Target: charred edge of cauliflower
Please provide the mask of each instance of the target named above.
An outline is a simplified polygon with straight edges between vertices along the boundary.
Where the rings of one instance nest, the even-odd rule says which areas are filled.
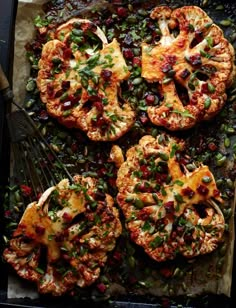
[[[137,244],[143,247],[145,251],[150,257],[159,262],[175,258],[178,253],[186,257],[193,257],[198,255],[212,252],[221,240],[224,232],[224,217],[219,207],[214,200],[219,204],[223,203],[213,175],[207,166],[201,165],[190,173],[177,157],[184,149],[183,141],[163,135],[159,135],[155,138],[151,136],[145,136],[140,139],[139,144],[129,149],[126,155],[126,159],[118,171],[117,180],[118,193],[117,201],[125,216],[127,226],[132,240]]]
[[[113,198],[106,194],[102,195],[97,193],[97,180],[89,177],[75,176],[74,183],[70,185],[69,181],[65,179],[60,182],[55,186],[51,187],[43,193],[39,200],[28,205],[10,242],[9,247],[5,249],[3,255],[6,261],[11,264],[18,274],[23,278],[37,282],[39,293],[50,293],[55,296],[59,296],[69,291],[75,286],[84,287],[91,285],[100,275],[100,268],[103,267],[107,259],[107,252],[113,250],[117,239],[121,233],[121,225],[118,211],[114,206]],[[41,256],[46,253],[47,262],[46,269],[42,270],[40,261]]]

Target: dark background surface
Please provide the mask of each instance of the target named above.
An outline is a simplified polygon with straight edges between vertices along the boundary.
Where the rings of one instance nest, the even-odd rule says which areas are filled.
[[[7,295],[6,291],[7,287],[7,267],[0,261],[0,307],[73,307],[77,306],[82,307],[126,307],[142,308],[161,307],[161,305],[153,303],[140,303],[135,302],[130,298],[108,304],[94,303],[87,304],[89,303],[80,304],[70,303],[65,299],[56,299],[53,303],[44,298],[39,301],[32,301],[28,299],[16,300],[7,300]],[[13,56],[14,54],[14,22],[16,14],[17,0],[0,0],[0,62],[4,71],[6,73],[11,85],[12,81]],[[4,223],[1,219],[3,212],[3,199],[4,187],[8,184],[9,164],[9,138],[5,116],[8,111],[9,113],[9,106],[4,105],[1,95],[0,96],[0,241],[2,241],[2,234]],[[217,296],[210,297],[208,306],[200,304],[192,305],[189,307],[218,307],[227,308],[236,307],[236,290],[234,290],[236,285],[235,278],[236,275],[233,275],[233,283],[231,299],[226,299],[225,297]],[[170,307],[181,307],[179,306],[173,305]],[[0,243],[0,247],[3,247],[2,243]]]

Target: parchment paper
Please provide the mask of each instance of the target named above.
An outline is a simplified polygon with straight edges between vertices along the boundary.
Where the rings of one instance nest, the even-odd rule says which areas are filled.
[[[15,35],[15,47],[14,64],[13,87],[15,98],[18,102],[23,102],[25,95],[25,85],[30,73],[30,66],[26,57],[25,45],[33,39],[35,32],[33,24],[34,18],[38,15],[44,14],[40,6],[47,1],[43,0],[25,0],[23,1],[19,1],[16,20]],[[234,220],[232,215],[230,230],[231,229],[230,239],[232,244],[228,245],[228,250],[225,259],[224,274],[218,283],[217,291],[215,290],[211,291],[220,294],[225,294],[226,296],[230,296],[231,288],[231,280],[233,262],[234,240]],[[15,275],[9,275],[8,292],[8,298],[19,298],[24,297],[37,298],[38,294],[35,287],[31,284],[20,279]],[[149,290],[154,294],[158,294],[158,290]],[[210,290],[206,284],[202,289]]]

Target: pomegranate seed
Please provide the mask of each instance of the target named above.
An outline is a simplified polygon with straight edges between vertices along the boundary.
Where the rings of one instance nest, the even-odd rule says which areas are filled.
[[[151,172],[149,171],[147,166],[146,165],[142,165],[140,168],[140,169],[142,172],[142,178],[148,178],[151,174]]]
[[[72,52],[71,48],[66,48],[63,53],[63,58],[71,58]]]
[[[198,193],[204,196],[205,196],[209,193],[209,189],[205,186],[200,184],[197,189]]]
[[[152,105],[155,101],[155,96],[151,94],[148,94],[145,98],[145,100],[148,105]]]
[[[164,63],[161,67],[161,71],[164,73],[166,73],[171,70],[172,70],[172,66],[168,63]]]
[[[189,57],[189,61],[187,62],[190,62],[193,66],[197,66],[202,64],[202,62],[200,54],[194,54],[196,55],[192,55]]]
[[[164,206],[167,213],[173,213],[174,211],[174,201],[169,201],[165,203],[164,202]]]
[[[70,88],[70,81],[63,80],[61,85],[62,89],[66,91],[67,90]]]
[[[198,43],[202,41],[203,39],[203,34],[201,30],[196,30],[195,33],[195,38]]]
[[[133,59],[134,55],[133,51],[129,48],[123,50],[123,54],[126,59]]]
[[[177,59],[178,58],[174,55],[167,55],[166,58],[167,62],[171,65],[174,65],[176,63]]]
[[[127,15],[127,9],[123,7],[118,7],[117,10],[117,15],[120,17],[126,17]]]
[[[203,83],[201,87],[201,92],[206,94],[209,93],[208,86],[208,84],[207,83]]]
[[[69,213],[65,212],[64,212],[62,216],[62,217],[66,222],[70,222],[72,219],[72,217]]]
[[[195,193],[190,187],[185,187],[187,188],[183,188],[181,191],[184,196],[189,196],[187,197],[192,198],[193,197]]]
[[[109,81],[110,80],[112,75],[112,71],[104,69],[101,71],[101,76],[105,81]]]
[[[139,66],[140,68],[141,64],[141,60],[140,57],[134,57],[132,61],[133,65],[135,66]]]
[[[190,71],[187,69],[185,69],[181,72],[180,77],[184,79],[188,77],[190,75]]]
[[[103,112],[103,107],[104,109],[102,102],[100,101],[95,101],[93,104],[93,105],[97,110],[100,114],[101,113]]]
[[[62,104],[62,108],[63,110],[67,110],[71,108],[72,106],[72,102],[71,101],[67,101]]]

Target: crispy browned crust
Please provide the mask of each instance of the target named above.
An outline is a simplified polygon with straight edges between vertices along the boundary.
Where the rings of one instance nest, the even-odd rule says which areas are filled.
[[[117,200],[126,218],[126,224],[132,240],[143,248],[150,257],[159,262],[175,258],[178,253],[188,257],[192,257],[211,252],[215,249],[223,236],[224,228],[224,217],[220,209],[213,200],[222,203],[213,175],[207,166],[201,165],[191,172],[182,165],[175,153],[181,152],[183,145],[182,141],[168,137],[160,134],[156,139],[151,136],[144,136],[136,146],[132,147],[127,151],[126,160],[118,170],[117,183],[118,191]]]
[[[41,99],[46,105],[48,113],[53,117],[57,118],[60,123],[70,128],[78,128],[84,131],[92,141],[110,141],[118,139],[128,131],[133,125],[135,118],[135,114],[128,102],[120,102],[118,95],[118,91],[120,91],[120,84],[123,80],[128,78],[130,74],[116,39],[108,44],[105,36],[101,29],[93,24],[89,20],[79,19],[73,19],[58,27],[54,34],[53,39],[49,41],[44,45],[39,63],[39,70],[37,80],[37,86],[40,91]],[[80,51],[75,43],[70,38],[72,31],[78,28],[85,33],[89,29],[102,40],[103,46],[101,50],[94,52],[90,50]],[[59,70],[54,70],[56,65]],[[56,60],[60,64],[55,64]],[[66,97],[63,93],[67,93]]]
[[[150,82],[159,82],[164,99],[160,106],[149,106],[147,112],[152,123],[159,126],[163,126],[172,131],[186,129],[190,128],[202,120],[208,120],[215,116],[222,108],[226,101],[226,90],[232,83],[235,75],[234,58],[234,50],[232,46],[224,36],[222,31],[201,8],[194,6],[187,6],[172,10],[166,6],[161,6],[154,9],[151,14],[151,18],[157,19],[162,35],[160,40],[157,45],[153,46],[146,43],[142,43],[142,76]],[[176,84],[181,85],[187,93],[187,101],[183,102],[176,89]],[[171,31],[169,31],[175,29],[179,29],[179,34],[175,37]]]
[[[9,247],[5,249],[3,255],[6,261],[11,264],[20,277],[36,282],[40,293],[50,293],[55,296],[59,296],[70,290],[76,286],[85,287],[90,285],[100,276],[100,270],[104,265],[107,260],[107,253],[114,249],[117,237],[121,234],[121,225],[118,211],[113,205],[113,198],[109,195],[104,195],[103,201],[100,196],[98,201],[96,195],[96,181],[92,178],[84,178],[76,175],[75,179],[76,187],[72,188],[69,184],[69,180],[62,180],[57,186],[49,188],[42,196],[38,202],[31,203],[26,209],[21,220],[10,241]],[[56,193],[61,209],[50,212],[50,199],[52,192]],[[47,248],[47,262],[44,274],[38,270],[41,255]],[[77,222],[73,222],[76,216]]]

